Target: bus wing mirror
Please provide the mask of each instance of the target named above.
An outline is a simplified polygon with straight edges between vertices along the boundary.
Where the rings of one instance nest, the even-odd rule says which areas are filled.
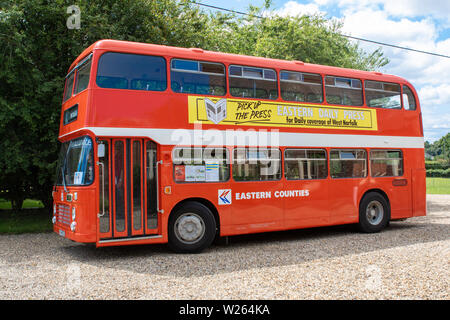
[[[105,145],[103,144],[99,144],[98,147],[98,157],[101,158],[105,156]]]

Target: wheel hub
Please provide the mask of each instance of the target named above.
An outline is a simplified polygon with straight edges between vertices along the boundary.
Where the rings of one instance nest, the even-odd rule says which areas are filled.
[[[366,214],[367,220],[370,224],[374,225],[378,225],[381,221],[383,219],[384,211],[382,204],[378,201],[374,200],[368,204],[366,211]]]
[[[205,231],[205,226],[203,220],[197,215],[193,213],[185,213],[178,218],[175,224],[175,233],[177,237],[181,242],[186,243],[192,243],[197,241],[204,235]]]

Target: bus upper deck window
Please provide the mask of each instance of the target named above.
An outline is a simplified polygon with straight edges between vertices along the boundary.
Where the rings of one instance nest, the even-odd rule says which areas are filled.
[[[408,87],[404,85],[403,88],[403,103],[405,110],[416,110],[416,103],[414,95],[409,87]]]
[[[319,103],[323,101],[322,82],[322,79],[320,75],[316,74],[311,74],[289,71],[281,71],[280,76],[280,82],[281,96],[284,100],[291,101],[310,102],[314,102]]]
[[[171,87],[174,92],[181,93],[187,93],[211,95],[225,95],[226,91],[225,66],[219,63],[179,59],[172,59],[171,64]]]
[[[328,103],[341,105],[362,106],[363,104],[363,95],[361,81],[357,79],[346,78],[330,76],[325,76],[325,83],[326,99]]]
[[[164,58],[156,56],[132,54],[125,53],[107,52],[102,55],[99,60],[96,82],[98,86],[102,88],[124,89],[154,91],[164,91],[167,87],[166,63]]]
[[[72,95],[73,83],[74,85],[75,68],[66,78],[66,82],[64,94],[63,101],[64,102],[69,99]]]
[[[371,107],[391,109],[401,109],[400,90],[400,86],[399,84],[383,82],[375,81],[365,81],[365,86],[366,100],[367,106]]]
[[[278,98],[277,79],[276,72],[271,69],[266,69],[253,67],[239,66],[233,65],[229,67],[229,78],[230,94],[235,97],[270,99],[274,100]]]
[[[88,87],[90,75],[91,65],[91,57],[89,57],[89,58],[82,62],[80,64],[77,68],[78,69],[75,83],[74,94],[76,94],[84,90]]]

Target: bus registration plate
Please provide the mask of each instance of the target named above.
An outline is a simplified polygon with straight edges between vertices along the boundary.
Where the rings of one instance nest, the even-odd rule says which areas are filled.
[[[59,230],[59,235],[63,237],[65,237],[65,231],[63,230]]]

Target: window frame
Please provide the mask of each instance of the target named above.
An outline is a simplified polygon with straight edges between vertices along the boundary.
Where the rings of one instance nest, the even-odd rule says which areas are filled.
[[[284,178],[288,181],[305,181],[322,180],[326,180],[328,177],[330,173],[328,161],[329,159],[327,149],[323,148],[286,148],[284,149],[283,158],[283,174]],[[321,178],[307,179],[289,179],[286,174],[286,160],[287,162],[286,152],[291,150],[295,150],[316,151],[324,151],[325,157],[325,159],[317,159],[320,160],[325,160],[325,165],[326,173],[325,177]],[[294,160],[313,160],[316,158],[298,158]]]
[[[254,147],[234,147],[233,149],[232,147],[231,160],[231,170],[230,175],[233,179],[234,182],[242,183],[249,182],[263,182],[280,181],[282,180],[284,175],[283,172],[284,169],[283,164],[283,153],[281,149],[279,148],[274,148],[270,147],[264,148],[262,149],[271,150],[277,150],[279,155],[280,167],[280,176],[278,179],[262,180],[236,180],[233,173],[233,168],[235,164],[235,158],[234,153],[239,149],[250,150],[254,151],[258,151],[262,148]]]
[[[92,59],[93,53],[92,53],[85,58],[75,67],[77,70],[75,79],[73,87],[73,96],[74,96],[88,89],[90,82],[93,68]],[[89,71],[89,80],[87,86],[83,90],[76,92],[76,91],[78,88],[78,83],[79,77],[78,79],[79,69],[81,68],[87,64],[91,63]]]
[[[169,86],[168,85],[169,77],[167,65],[169,65],[165,56],[138,53],[134,53],[117,51],[105,51],[98,57],[96,65],[95,76],[95,84],[99,89],[118,90],[126,90],[134,92],[144,91],[145,92],[162,93],[167,91]],[[124,78],[127,80],[127,88],[115,88],[103,87],[98,84],[98,75],[99,77],[98,71],[100,64],[101,59],[104,55],[109,53],[120,54],[149,57],[161,58],[164,63],[164,71],[163,73],[165,77],[165,90],[145,90],[128,88],[131,84],[132,80],[145,80],[140,78],[136,79],[132,79],[128,82],[128,78]]]
[[[171,154],[172,170],[172,178],[174,183],[179,184],[183,184],[196,183],[194,184],[203,183],[224,183],[230,181],[232,175],[230,163],[230,153],[228,148],[224,146],[220,147],[207,147],[179,146],[175,146],[172,150]],[[221,149],[226,151],[226,157],[224,163],[228,168],[228,176],[226,180],[210,181],[179,181],[175,179],[175,166],[179,165],[183,165],[184,162],[176,163],[175,158],[175,149],[202,149],[202,163],[206,161],[203,157],[205,149]],[[203,164],[197,164],[202,166]]]
[[[278,82],[278,79],[277,70],[268,68],[251,66],[232,64],[231,63],[228,67],[228,75],[231,79],[231,77],[236,78],[240,78],[256,80],[263,80],[267,81]],[[233,67],[240,67],[243,75],[244,68],[257,69],[261,69],[263,72],[263,77],[261,78],[249,76],[239,76],[230,74],[230,68]],[[265,74],[265,70],[273,71],[275,74],[276,79],[265,78],[264,76]]]
[[[366,106],[365,100],[365,96],[364,79],[358,78],[354,78],[343,76],[327,74],[326,73],[323,77],[323,86],[325,102],[330,105],[337,105],[342,106],[357,107]],[[346,89],[351,90],[360,90],[361,92],[361,104],[355,105],[357,104],[348,105],[350,104],[340,103],[333,103],[328,101],[327,94],[327,87],[338,88]],[[342,86],[337,86],[336,84],[336,80],[337,78],[341,79],[352,80],[351,85],[353,80],[357,80],[360,82],[361,86],[360,88],[356,88],[352,86],[348,87]],[[334,85],[327,85],[326,81],[328,77],[330,77],[334,78]]]
[[[90,81],[90,78],[92,74],[92,65],[93,67],[92,61],[93,53],[91,53],[84,58],[66,75],[63,96],[63,103],[64,103],[71,98],[88,89]],[[91,65],[89,79],[88,86],[83,90],[79,92],[75,93],[76,85],[77,87],[78,77],[78,69],[88,62],[89,58],[90,59]],[[74,77],[72,85],[71,94],[69,97],[65,98],[66,94],[67,86],[67,79],[74,73]]]
[[[280,99],[280,94],[279,75],[277,69],[266,68],[262,67],[234,64],[229,64],[227,68],[227,84],[228,92],[231,97],[238,98],[253,99],[273,101]],[[231,78],[246,79],[253,80],[266,81],[275,82],[276,86],[275,90],[277,94],[277,98],[270,98],[270,91],[268,92],[269,96],[268,98],[248,97],[236,96],[232,94],[230,84]],[[255,77],[249,76],[243,76],[244,72],[244,68],[257,69],[262,69],[262,78]],[[241,68],[241,76],[231,74],[229,70],[233,67],[237,67]],[[275,79],[265,78],[265,72],[266,70],[274,72],[275,75]]]
[[[304,103],[304,102],[313,103],[323,104],[325,102],[324,95],[325,91],[324,90],[324,78],[322,74],[316,73],[312,73],[306,72],[281,69],[279,72],[279,86],[280,96],[281,100],[289,102],[293,102]],[[321,101],[319,102],[310,102],[306,100],[305,101],[301,101],[291,100],[284,99],[282,95],[281,82],[294,83],[296,83],[308,85],[313,85],[320,86],[321,93],[320,98],[321,96]],[[317,76],[320,78],[321,82],[320,84],[295,80],[282,80],[281,76],[283,72],[292,73],[297,73],[302,75],[302,78],[304,78],[303,75],[310,75]]]
[[[371,80],[366,79],[365,81],[364,79],[364,97],[365,101],[364,102],[367,107],[371,108],[389,110],[400,110],[403,108],[402,89],[402,85],[399,83],[385,81]],[[370,106],[367,97],[367,92],[366,83],[368,82],[375,82],[380,83],[383,85],[383,89],[385,84],[396,85],[400,88],[399,89],[398,93],[400,97],[400,106],[395,108],[378,107]],[[386,93],[394,93],[394,91],[390,91],[377,89],[370,89],[369,87],[369,91],[381,92]]]
[[[174,58],[176,57],[170,59],[170,71],[181,72],[198,74],[217,75],[222,75],[226,76],[226,67],[223,63],[201,60],[194,60],[182,58]],[[172,68],[172,63],[176,60],[180,61],[197,62],[198,66],[198,69],[200,69],[200,64],[203,63],[218,65],[222,66],[224,70],[223,74],[208,72],[201,71],[199,70],[195,71],[195,70],[182,69]]]
[[[329,151],[329,177],[332,179],[363,179],[368,177],[369,175],[368,154],[370,153],[366,150],[368,149],[361,148],[357,148],[353,149],[349,148],[330,148]],[[341,151],[363,151],[365,152],[365,156],[364,158],[366,166],[365,167],[365,175],[360,177],[334,177],[332,176],[331,167],[331,161],[335,161],[338,160],[342,161],[349,160],[351,161],[358,160],[358,158],[354,159],[341,159]],[[333,151],[339,151],[339,159],[332,159],[331,156],[331,152]]]
[[[409,85],[405,84],[401,84],[401,96],[402,106],[404,110],[409,111],[414,111],[418,110],[418,105],[417,100],[413,91]],[[404,95],[408,95],[409,94],[405,93],[404,94],[405,88],[409,90],[414,100],[414,109],[410,109],[410,108],[407,109],[405,108]],[[410,105],[409,102],[409,97],[408,100],[408,105]]]
[[[76,68],[74,68],[66,75],[65,80],[65,87],[63,95],[63,103],[64,103],[74,96],[73,92],[74,92],[75,81],[76,77]],[[66,99],[67,85],[67,81],[72,74],[74,76],[71,88],[71,94]]]
[[[66,170],[66,163],[69,152],[73,147],[71,147],[71,143],[76,140],[81,140],[87,138],[91,141],[91,149],[86,157],[87,162],[90,156],[92,156],[92,162],[93,160],[92,168],[92,172],[93,176],[92,181],[88,184],[74,184],[76,183],[71,184],[64,180],[66,187],[87,187],[92,185],[96,180],[96,170],[95,159],[96,155],[95,148],[95,139],[88,135],[82,135],[66,141],[65,141],[60,144],[61,149],[60,150],[60,157],[61,155],[62,146],[67,143],[67,148],[65,152],[64,158],[58,159],[64,162],[60,165],[58,162],[57,167],[56,181],[54,185],[60,186],[64,185],[63,181],[59,182],[60,173],[65,174]],[[84,175],[87,175],[88,165],[86,162],[86,171],[84,171]],[[63,166],[65,168],[64,172],[60,172]],[[81,158],[81,153],[80,156]]]
[[[227,69],[226,65],[220,62],[209,61],[203,60],[195,60],[191,59],[171,57],[169,65],[171,67],[166,69],[170,76],[166,79],[170,81],[170,89],[173,93],[180,94],[196,94],[200,95],[219,96],[223,97],[227,95],[228,91],[228,86]],[[214,76],[219,76],[223,75],[225,83],[223,89],[224,87],[224,93],[220,95],[218,94],[197,93],[179,92],[175,91],[172,86],[172,71],[178,72],[207,75]],[[172,64],[175,60],[193,62],[197,62],[198,67],[197,71],[193,70],[183,69],[172,68]],[[205,63],[210,64],[219,65],[223,67],[224,73],[222,74],[217,73],[207,72],[200,71],[200,63]]]
[[[403,150],[399,149],[370,149],[369,152],[369,157],[370,173],[370,177],[375,178],[386,178],[399,177],[403,177],[405,173],[404,170],[404,154]],[[376,176],[373,175],[372,164],[372,152],[381,152],[379,151],[383,151],[387,152],[392,151],[401,153],[400,154],[401,158],[376,158],[373,160],[401,160],[401,169],[402,175]]]

